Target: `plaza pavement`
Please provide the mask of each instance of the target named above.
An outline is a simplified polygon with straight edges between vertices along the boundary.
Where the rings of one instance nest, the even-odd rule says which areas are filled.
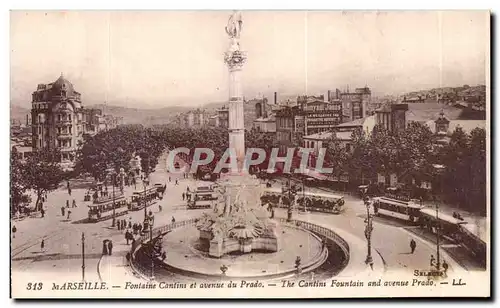
[[[124,232],[111,228],[111,220],[92,224],[86,223],[71,223],[87,217],[87,207],[83,205],[83,199],[86,189],[74,188],[71,197],[77,201],[78,207],[72,210],[71,222],[61,216],[60,208],[69,196],[64,188],[49,194],[46,204],[46,218],[29,218],[15,222],[18,231],[12,241],[12,271],[14,280],[17,273],[45,275],[49,273],[66,279],[81,280],[81,233],[85,232],[85,279],[94,281],[112,279],[122,279],[141,280],[126,265],[124,256],[129,249],[124,238]],[[417,237],[400,227],[375,221],[372,239],[373,254],[378,253],[384,262],[384,272],[394,272],[404,270],[411,272],[415,269],[428,269],[430,256],[435,254],[436,249],[435,245]],[[163,165],[164,159],[160,158],[160,163],[150,178],[152,183],[167,183],[167,189],[163,199],[149,208],[155,214],[155,227],[170,223],[173,216],[178,221],[200,216],[203,210],[187,210],[181,196],[187,187],[195,188],[196,184],[193,179],[183,179],[182,175],[170,175],[172,181],[168,182],[169,175]],[[294,213],[294,218],[340,229],[351,234],[365,242],[364,231],[365,225],[363,215],[366,215],[366,208],[360,199],[346,194],[346,211],[340,215],[317,213]],[[102,243],[103,239],[110,239],[114,242],[113,256],[102,256]],[[120,217],[135,222],[142,222],[144,214],[143,210]],[[450,265],[450,270],[454,271],[462,269],[443,251],[442,256]],[[411,238],[416,239],[417,245],[415,253],[410,255],[409,243]],[[276,209],[276,217],[285,217],[287,212],[283,209]],[[134,190],[133,186],[124,188],[126,195],[130,195]],[[45,237],[45,249],[41,252],[40,241]],[[175,178],[179,179],[179,185],[174,185]],[[164,208],[160,213],[158,207],[159,203]]]

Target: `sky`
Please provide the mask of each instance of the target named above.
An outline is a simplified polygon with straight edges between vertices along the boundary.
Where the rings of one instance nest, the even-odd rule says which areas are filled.
[[[329,90],[369,86],[375,95],[395,95],[410,91],[445,86],[486,84],[486,68],[489,64],[489,13],[482,11],[411,12],[271,11],[242,11],[243,25],[240,44],[249,56],[243,70],[243,94],[248,99],[261,95],[271,98],[274,91],[278,92],[278,97],[303,94],[313,95],[324,94]],[[228,99],[228,70],[222,58],[230,42],[224,30],[231,11],[12,11],[10,24],[11,103],[30,108],[31,95],[39,83],[54,82],[62,73],[82,95],[83,105],[105,103],[129,107],[158,108],[176,105],[195,106],[210,102],[222,102]]]

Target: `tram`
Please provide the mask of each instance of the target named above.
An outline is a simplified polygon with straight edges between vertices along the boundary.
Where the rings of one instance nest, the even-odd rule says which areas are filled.
[[[327,213],[340,214],[344,209],[345,202],[344,197],[339,195],[328,193],[301,192],[295,194],[295,200],[293,202],[298,205],[299,209],[306,211],[324,212]],[[283,193],[280,188],[266,188],[261,198],[263,204],[267,203],[275,207],[287,208],[290,204],[288,193]]]
[[[157,201],[154,200],[159,196],[157,187],[152,187],[145,190],[133,192],[129,206],[129,210],[133,211],[137,211],[143,209],[146,205],[148,206],[153,204]]]
[[[91,222],[96,222],[105,220],[113,218],[113,212],[116,217],[127,214],[128,210],[127,204],[128,205],[127,199],[123,196],[120,196],[110,201],[109,200],[101,203],[95,203],[87,205],[89,209],[88,214],[88,220]]]
[[[187,202],[188,209],[204,209],[213,207],[217,201],[217,195],[213,188],[214,187],[208,187],[202,186],[204,187],[198,187],[194,193],[192,199]]]
[[[485,266],[487,249],[485,241],[471,231],[467,222],[456,218],[448,214],[441,212],[436,213],[436,209],[421,206],[417,200],[410,200],[402,198],[395,198],[392,194],[391,196],[377,197],[374,198],[374,209],[375,215],[381,215],[395,217],[418,225],[433,234],[437,233],[438,227],[440,236],[464,248],[480,262]]]
[[[407,221],[411,223],[416,223],[420,216],[420,212],[423,206],[419,204],[417,200],[406,200],[384,197],[374,197],[374,211],[375,215],[379,215],[388,216],[400,219]]]

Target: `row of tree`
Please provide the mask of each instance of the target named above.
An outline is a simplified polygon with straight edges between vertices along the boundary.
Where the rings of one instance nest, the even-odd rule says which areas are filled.
[[[414,179],[417,184],[424,181],[432,184],[434,194],[439,194],[448,201],[466,208],[484,213],[486,209],[486,133],[484,129],[476,128],[467,135],[461,127],[457,127],[450,137],[439,137],[435,136],[427,126],[417,122],[411,122],[404,131],[392,133],[377,125],[369,136],[360,131],[354,132],[350,151],[346,151],[345,146],[334,134],[326,143],[326,164],[332,167],[337,175],[348,174],[350,181],[357,185],[369,182],[376,182],[376,178],[379,174],[385,176],[387,180],[391,174],[395,174],[399,181],[406,181],[410,186]]]
[[[56,189],[62,181],[69,175],[59,167],[60,155],[59,151],[41,151],[35,152],[25,160],[21,159],[21,155],[14,146],[11,151],[10,165],[11,169],[10,190],[11,213],[13,214],[19,211],[22,207],[31,203],[31,198],[28,192],[31,190],[35,192],[36,196],[35,206],[35,210],[40,210],[43,203],[41,201],[43,196],[49,192]]]

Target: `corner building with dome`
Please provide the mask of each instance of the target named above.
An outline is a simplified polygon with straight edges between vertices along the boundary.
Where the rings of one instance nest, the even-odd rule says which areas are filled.
[[[69,169],[73,167],[75,162],[77,146],[79,142],[83,142],[83,135],[96,133],[98,129],[99,123],[94,120],[102,115],[102,111],[98,109],[84,109],[81,100],[81,94],[75,90],[73,84],[61,75],[57,80],[48,84],[38,84],[36,91],[32,93],[32,107],[31,111],[32,121],[32,141],[33,151],[44,149],[52,150],[57,148],[61,154],[61,167],[64,169]]]

